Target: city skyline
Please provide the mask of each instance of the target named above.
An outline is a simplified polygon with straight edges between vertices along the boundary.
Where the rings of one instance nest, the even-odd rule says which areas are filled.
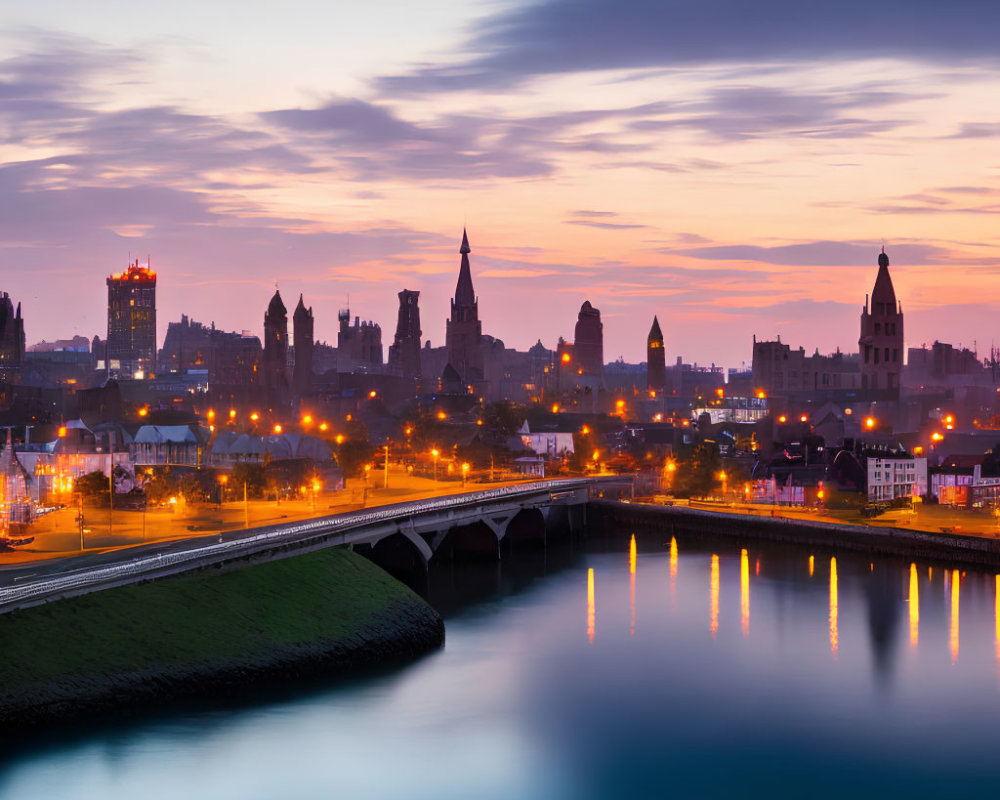
[[[229,330],[260,331],[260,312],[277,283],[289,299],[302,292],[315,311],[315,339],[334,341],[338,308],[347,305],[391,331],[400,289],[421,291],[424,338],[443,346],[454,274],[456,232],[466,223],[476,247],[473,272],[484,330],[518,350],[571,337],[577,310],[586,299],[602,311],[606,360],[642,361],[650,320],[658,315],[668,358],[734,366],[751,361],[751,337],[786,340],[813,352],[854,351],[853,333],[884,240],[907,321],[907,348],[939,339],[989,352],[993,307],[1000,298],[991,217],[997,212],[998,164],[992,152],[1000,124],[982,103],[998,81],[992,45],[999,13],[962,3],[944,21],[931,10],[885,3],[831,16],[823,7],[800,19],[778,2],[765,3],[748,37],[725,2],[715,16],[667,14],[671,4],[634,4],[612,17],[610,4],[590,0],[567,18],[565,3],[440,5],[425,13],[292,6],[283,20],[252,4],[235,21],[224,6],[204,12],[196,33],[189,13],[158,12],[147,28],[128,7],[99,2],[91,15],[56,0],[4,12],[0,154],[4,209],[0,261],[11,296],[22,303],[29,343],[103,331],[103,280],[131,257],[149,255],[160,276],[158,341],[180,314]],[[643,29],[667,31],[653,42]],[[814,24],[829,30],[818,42]]]

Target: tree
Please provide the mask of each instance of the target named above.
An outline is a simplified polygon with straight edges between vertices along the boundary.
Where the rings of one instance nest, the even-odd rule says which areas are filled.
[[[266,486],[265,470],[262,464],[240,462],[234,466],[230,482],[237,492],[241,492],[245,484],[248,497],[257,498],[263,497]]]
[[[527,415],[527,409],[522,405],[512,401],[506,400],[488,404],[483,412],[483,433],[486,440],[495,444],[505,444],[510,437],[515,435],[524,423]]]
[[[673,485],[673,493],[681,497],[704,496],[711,494],[720,482],[721,460],[718,447],[712,443],[704,442],[679,452]]]
[[[366,437],[364,440],[352,439],[345,439],[336,449],[336,458],[345,479],[358,477],[363,471],[364,465],[370,462],[376,449]]]
[[[83,497],[92,502],[103,505],[108,503],[110,489],[108,476],[99,470],[84,475],[78,478],[75,485],[77,490]]]

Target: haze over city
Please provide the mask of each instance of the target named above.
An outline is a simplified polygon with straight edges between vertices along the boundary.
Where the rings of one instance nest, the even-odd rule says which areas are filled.
[[[0,240],[5,289],[23,302],[28,342],[106,332],[105,276],[148,254],[160,277],[158,336],[182,313],[228,330],[259,330],[275,282],[287,298],[303,293],[315,311],[317,339],[335,339],[340,305],[391,329],[400,288],[420,290],[425,338],[442,345],[462,226],[469,227],[483,330],[520,349],[570,335],[584,299],[602,310],[606,359],[642,360],[651,318],[659,314],[669,359],[737,365],[751,359],[751,334],[828,351],[856,349],[858,319],[883,241],[892,256],[894,283],[907,317],[907,347],[939,339],[988,352],[1000,287],[996,267],[1000,117],[988,101],[1000,90],[996,50],[1000,9],[971,2],[952,3],[945,17],[934,3],[822,4],[716,2],[707,4],[585,2],[385,4],[286,3],[279,16],[268,3],[177,3],[153,8],[118,2],[52,2],[10,5],[0,12]]]

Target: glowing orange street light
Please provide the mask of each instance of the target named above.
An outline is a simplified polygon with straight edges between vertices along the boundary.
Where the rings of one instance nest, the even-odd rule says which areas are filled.
[[[307,426],[312,424],[313,420],[312,415],[307,414],[302,417],[302,424]]]
[[[65,438],[67,435],[67,427],[63,425],[58,428],[57,435],[60,438]]]
[[[876,420],[872,417],[868,416],[865,420],[865,427],[870,430],[874,428],[876,424]]]
[[[148,409],[146,408],[143,408],[139,409],[138,414],[140,417],[144,417],[148,415]]]
[[[324,422],[321,422],[319,426],[320,431],[324,432],[328,430],[328,423]]]
[[[229,412],[229,416],[230,420],[235,419],[237,413],[235,409],[230,409]]]
[[[478,427],[483,425],[483,420],[480,418],[478,418],[476,423]]]
[[[259,420],[259,415],[257,412],[253,412],[250,416],[251,421],[255,422]]]
[[[561,357],[561,360],[563,364],[567,364],[571,361],[571,357],[569,353],[563,353]]]
[[[467,476],[470,469],[470,463],[463,463],[461,467],[462,472],[463,486],[465,486],[467,481]]]
[[[343,443],[344,441],[344,436],[341,434],[337,434],[335,437],[335,442],[339,445]]]
[[[373,399],[376,398],[377,394],[376,390],[371,390],[369,393],[369,397]]]
[[[942,433],[934,431],[931,436],[931,440],[936,443],[941,441],[945,438]]]
[[[720,387],[715,390],[715,392],[718,398],[723,398],[724,396],[724,388]]]
[[[214,419],[216,415],[214,411],[215,410],[209,409],[207,413],[207,417],[210,421]]]
[[[800,422],[804,423],[808,422],[809,418],[807,414],[802,414],[800,417]]]
[[[661,413],[656,413],[653,418],[654,423],[655,422],[662,422],[663,418],[663,414]]]
[[[440,454],[439,450],[435,448],[431,449],[431,453],[433,460],[433,478],[436,482],[437,478],[437,468],[438,458]]]
[[[438,411],[436,415],[437,419],[442,420],[446,420],[447,416],[446,412],[442,411]]]
[[[788,418],[784,415],[780,415],[778,418],[778,423],[782,424],[786,423],[787,419]]]
[[[588,435],[590,433],[590,429],[588,425],[583,425],[581,429],[581,433],[584,435]]]
[[[551,408],[551,412],[554,414],[559,413],[560,407],[558,403],[554,403]]]
[[[759,399],[765,399],[767,396],[766,391],[762,389],[758,389],[756,393],[756,397]]]
[[[283,429],[282,425],[280,424],[275,424],[273,428],[274,433],[277,434],[281,434]]]
[[[954,428],[955,419],[954,416],[949,414],[944,418],[945,428],[948,430],[953,430]]]
[[[412,429],[411,427],[407,427],[404,432],[406,436],[410,436],[412,433]]]

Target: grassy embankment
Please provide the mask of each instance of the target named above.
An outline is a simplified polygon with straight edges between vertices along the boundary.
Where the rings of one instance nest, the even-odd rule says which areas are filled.
[[[373,564],[347,550],[331,549],[225,571],[207,570],[193,574],[102,591],[0,615],[0,720],[34,724],[167,702],[175,698],[232,695],[254,685],[305,677],[338,675],[413,658],[442,644],[445,631],[440,616],[415,594]]]

